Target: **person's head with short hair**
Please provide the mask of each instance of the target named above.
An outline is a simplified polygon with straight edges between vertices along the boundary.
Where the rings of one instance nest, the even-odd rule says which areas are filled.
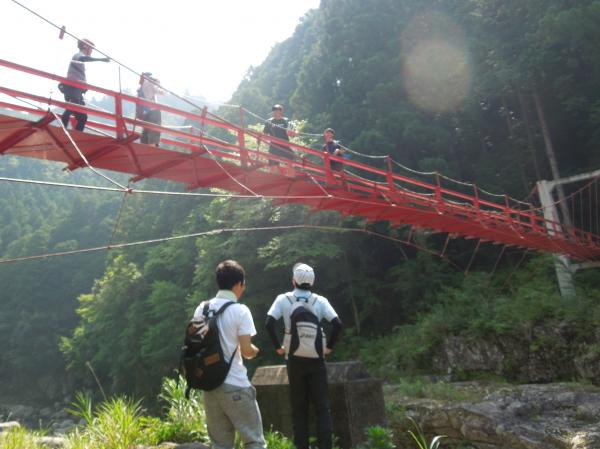
[[[82,40],[78,40],[77,45],[78,49],[84,54],[88,56],[90,55],[94,47],[94,43],[91,40],[87,39],[80,39]]]
[[[304,290],[310,290],[314,284],[315,278],[315,274],[313,268],[306,264],[302,263],[297,263],[293,266],[292,273],[293,274],[292,281],[293,285],[297,288]]]
[[[237,261],[231,260],[225,260],[218,264],[216,271],[216,279],[219,289],[224,290],[232,290],[239,298],[245,287],[245,273],[244,269]]]
[[[279,119],[283,116],[283,111],[284,109],[282,105],[280,104],[274,104],[272,107],[272,114],[274,118]]]
[[[139,84],[141,84],[145,81],[143,80],[151,80],[153,79],[152,74],[152,72],[142,72],[140,76]]]
[[[326,142],[330,142],[334,140],[335,134],[335,133],[334,129],[330,128],[326,128],[323,133],[324,139]]]

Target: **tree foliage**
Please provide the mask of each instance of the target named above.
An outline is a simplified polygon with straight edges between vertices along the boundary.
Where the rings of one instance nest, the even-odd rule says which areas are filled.
[[[157,393],[161,379],[175,368],[185,322],[199,302],[215,294],[214,267],[226,257],[241,261],[248,273],[248,288],[243,300],[252,308],[259,333],[257,340],[263,351],[252,366],[278,361],[261,327],[264,316],[276,294],[291,288],[291,265],[300,260],[316,268],[316,290],[330,299],[346,326],[345,338],[333,357],[360,356],[388,374],[396,370],[423,370],[440,335],[463,333],[479,338],[511,332],[542,318],[576,316],[585,330],[594,326],[595,318],[561,306],[549,263],[535,258],[521,271],[519,251],[508,251],[497,265],[498,248],[484,244],[473,259],[474,242],[467,240],[446,241],[442,236],[312,210],[255,199],[203,199],[132,195],[122,197],[2,184],[0,199],[0,253],[5,258],[124,242],[227,229],[198,237],[95,254],[0,265],[0,338],[8,344],[0,357],[0,376],[16,389],[33,383],[48,396],[52,379],[63,378],[65,354],[71,385],[94,387],[90,365],[106,389],[143,396]],[[476,182],[487,191],[525,197],[538,179],[551,177],[538,115],[544,112],[563,175],[600,167],[598,145],[600,134],[600,0],[323,0],[319,9],[308,12],[289,39],[275,46],[263,64],[249,69],[231,100],[265,116],[273,103],[284,103],[287,113],[312,134],[332,126],[344,144],[367,155],[388,155],[410,168]],[[48,165],[3,158],[0,173],[26,177],[62,177]],[[598,282],[593,275],[580,275],[577,280],[589,299]],[[443,179],[444,186],[471,194],[472,187]],[[433,183],[433,177],[396,168],[400,173]],[[220,114],[237,121],[238,111],[223,108]],[[147,181],[150,188],[171,189],[166,183]],[[321,143],[302,135],[305,142],[319,148]],[[249,125],[261,128],[261,123],[246,116]],[[445,248],[445,260],[433,255]],[[41,365],[49,375],[39,379]]]

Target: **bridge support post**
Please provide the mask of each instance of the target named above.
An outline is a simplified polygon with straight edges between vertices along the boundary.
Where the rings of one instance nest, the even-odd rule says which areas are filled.
[[[554,265],[560,292],[562,297],[573,297],[576,295],[573,278],[573,273],[570,260],[566,255],[560,254],[554,254]],[[553,235],[560,230],[555,230],[553,225],[559,222],[558,214],[551,193],[554,186],[553,183],[542,180],[537,183],[540,200],[543,208],[544,216],[549,235]]]
[[[238,132],[238,141],[240,153],[241,161],[241,166],[246,169],[248,165],[248,152],[246,149],[245,144],[244,121],[244,110],[241,105],[239,111],[239,116],[240,120]]]

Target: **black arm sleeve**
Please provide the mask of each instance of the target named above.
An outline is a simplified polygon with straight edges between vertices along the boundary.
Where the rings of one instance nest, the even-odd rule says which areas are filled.
[[[280,349],[281,345],[275,331],[275,325],[276,321],[274,317],[267,315],[267,318],[265,324],[266,329],[271,340],[275,348],[276,349]]]
[[[97,58],[89,56],[83,56],[78,59],[81,62],[87,62],[102,61],[106,61],[106,58]]]
[[[331,321],[331,326],[332,326],[330,335],[329,336],[327,343],[327,348],[332,349],[338,339],[342,329],[342,323],[338,316]]]

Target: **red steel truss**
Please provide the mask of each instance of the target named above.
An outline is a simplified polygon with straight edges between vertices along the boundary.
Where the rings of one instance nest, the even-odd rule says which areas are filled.
[[[240,124],[234,124],[204,109],[198,113],[188,112],[96,86],[72,82],[62,77],[0,59],[0,66],[23,74],[69,84],[103,94],[113,99],[116,113],[102,111],[0,86],[0,93],[24,101],[20,103],[0,101],[0,107],[25,114],[7,112],[0,116],[0,155],[21,156],[64,163],[69,170],[90,166],[99,169],[131,174],[131,182],[154,178],[183,183],[191,190],[206,187],[214,187],[237,193],[279,197],[273,200],[279,204],[296,203],[307,205],[316,210],[334,210],[346,215],[361,216],[373,221],[384,220],[394,225],[407,224],[449,234],[453,237],[463,237],[567,255],[580,260],[591,260],[600,257],[600,238],[588,232],[545,219],[540,208],[511,206],[507,196],[501,203],[480,198],[477,187],[472,195],[444,188],[439,181],[433,184],[419,181],[394,173],[391,158],[384,169],[341,158],[265,135],[244,126],[244,110],[240,107]],[[196,124],[195,128],[171,128],[148,123],[123,115],[124,106],[140,103],[161,110],[163,115]],[[65,108],[89,114],[86,132],[69,131],[78,148],[73,144],[56,119],[51,107]],[[162,148],[136,142],[142,127],[162,132]],[[279,143],[294,149],[297,157],[292,161],[265,152],[270,143]],[[232,143],[212,136],[205,130],[226,130],[236,140]],[[331,161],[343,163],[344,171],[331,170]],[[47,105],[48,111],[31,105],[31,101]],[[274,170],[268,163],[274,160],[280,163],[279,168]]]

